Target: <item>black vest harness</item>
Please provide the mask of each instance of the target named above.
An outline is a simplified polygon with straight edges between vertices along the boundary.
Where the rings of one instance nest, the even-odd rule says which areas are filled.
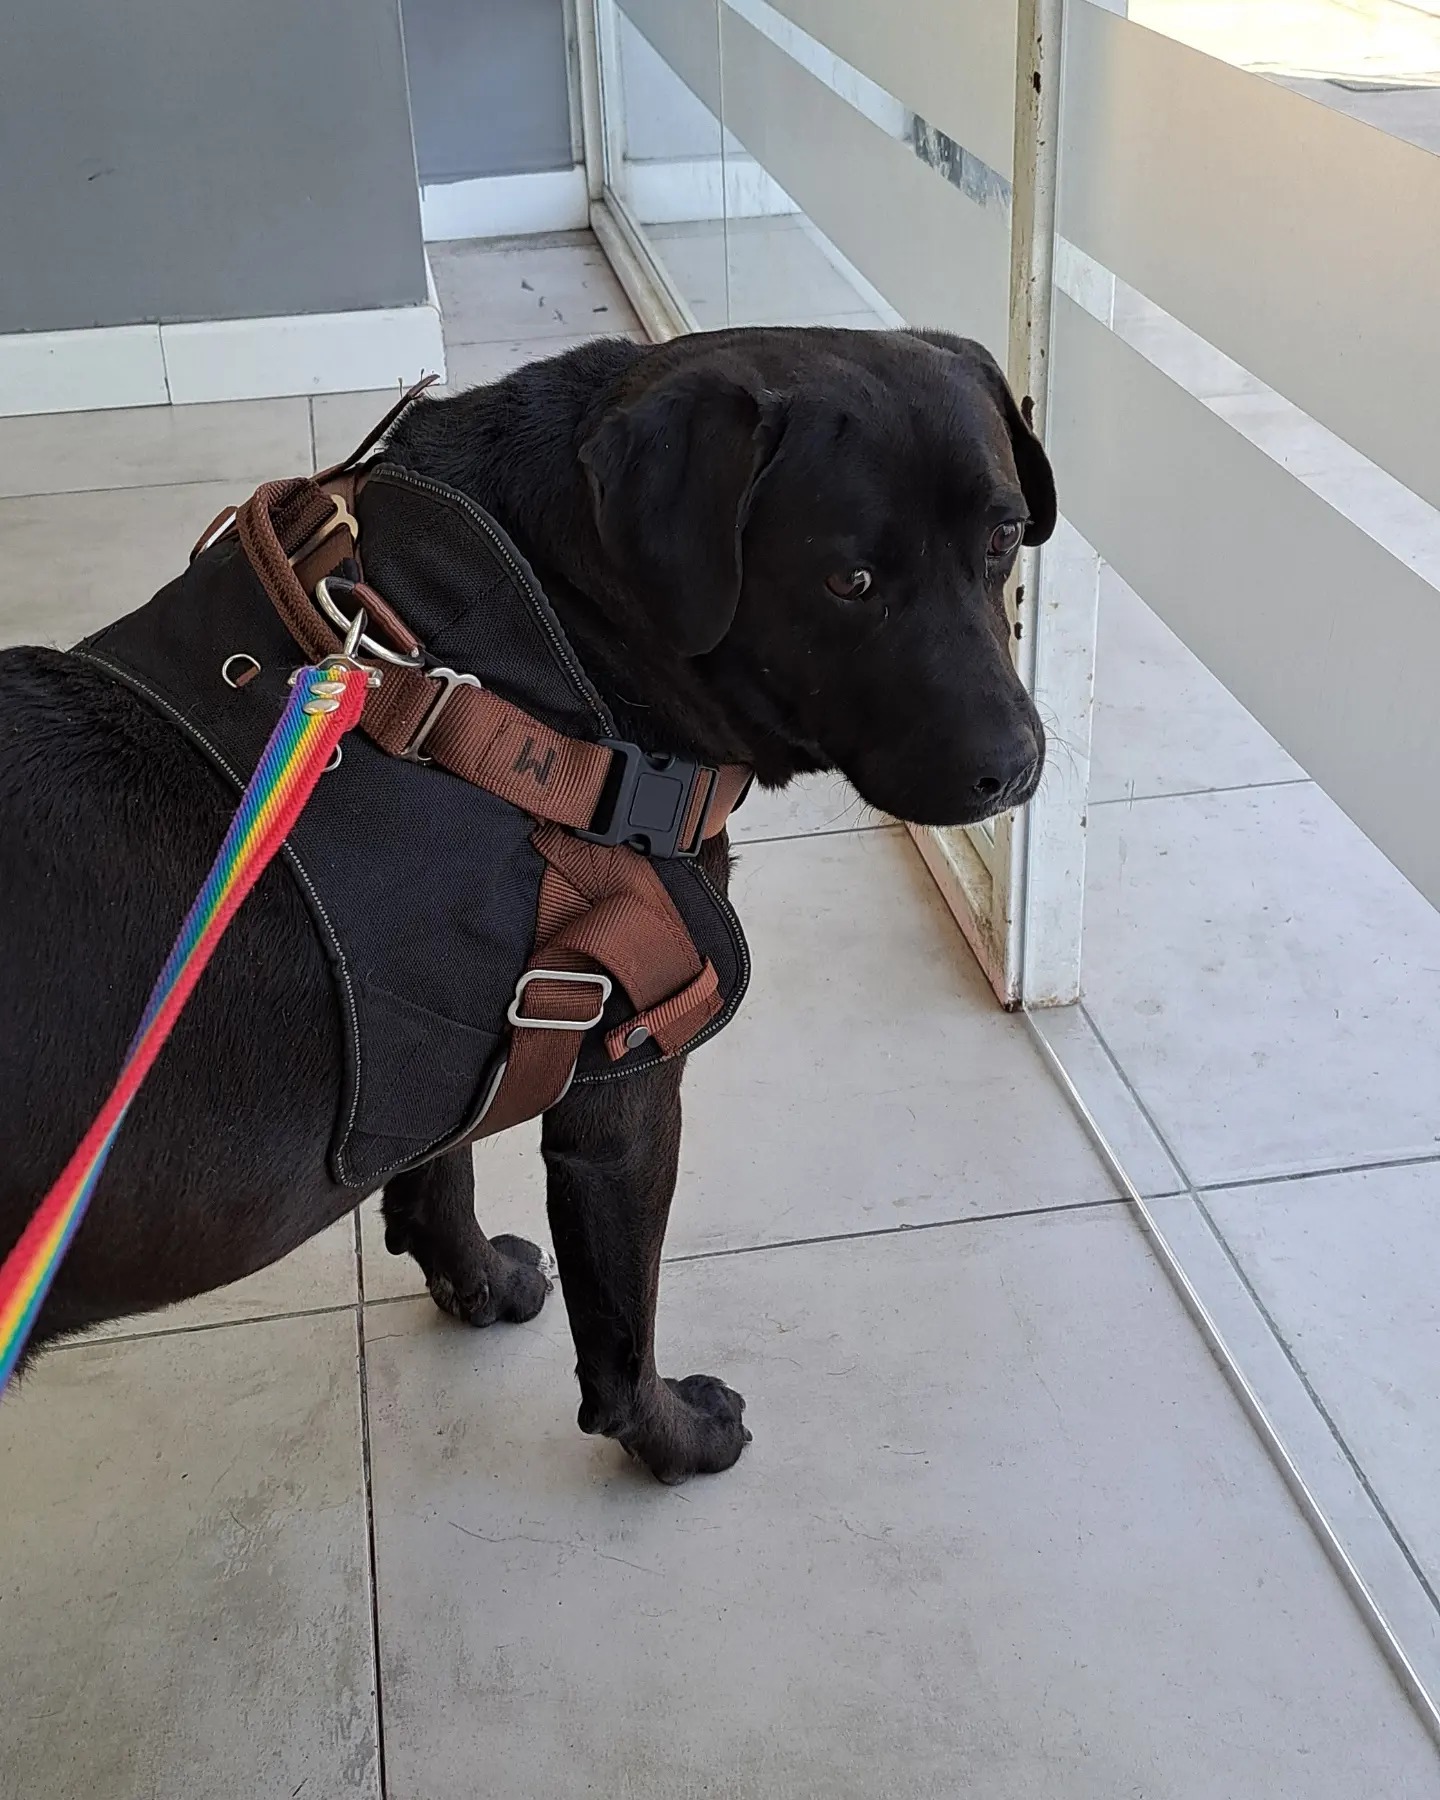
[[[323,778],[287,842],[285,857],[329,962],[344,1024],[345,1068],[329,1161],[338,1183],[367,1189],[447,1148],[535,1116],[575,1083],[612,1081],[694,1048],[727,1024],[743,996],[750,968],[740,922],[694,856],[742,795],[745,772],[656,757],[617,740],[614,724],[527,563],[497,523],[466,496],[382,462],[356,476],[266,484],[152,601],[84,642],[75,652],[140,693],[239,789],[248,779],[282,708],[296,663],[339,647],[342,623],[364,605],[369,633],[357,654],[382,675],[338,767]]]

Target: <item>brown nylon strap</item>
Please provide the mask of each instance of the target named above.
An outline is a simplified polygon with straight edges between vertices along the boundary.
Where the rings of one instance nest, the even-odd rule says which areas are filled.
[[[655,1039],[666,1054],[673,1054],[694,1038],[719,1008],[719,976],[714,966],[707,958],[699,975],[683,988],[654,1005],[642,1010],[629,1022],[611,1029],[606,1038],[607,1054],[616,1061],[635,1045],[635,1034],[639,1031]]]
[[[335,511],[327,500],[321,511],[322,495],[308,476],[265,484],[242,506],[223,509],[205,528],[190,551],[189,561],[193,562],[202,551],[229,533],[230,528],[240,529],[242,513],[250,515],[251,541],[262,544],[268,565],[276,555],[287,557],[281,542],[303,545]],[[242,544],[246,542],[245,531],[241,531]],[[278,598],[272,593],[271,598],[279,606]],[[247,544],[247,555],[255,560]]]
[[[531,839],[546,862],[550,885],[540,910],[532,967],[602,970],[619,980],[637,1007],[649,1006],[690,981],[699,973],[702,965],[685,925],[651,863],[628,849],[592,846],[548,825],[540,827]]]
[[[438,704],[442,708],[422,747],[426,759],[545,820],[580,830],[590,827],[611,769],[612,753],[600,745],[562,735],[484,687],[457,686],[446,692],[445,683],[415,672],[387,670],[381,687],[368,700],[362,727],[370,738],[390,754],[402,754],[412,743]],[[749,767],[723,764],[713,784],[697,781],[681,834],[681,843],[691,845],[708,797],[704,838],[717,837],[751,779]]]
[[[241,546],[285,625],[309,657],[320,658],[339,648],[340,637],[318,612],[291,565],[285,543],[303,544],[335,510],[328,499],[314,483],[306,479],[264,484],[237,512],[236,520]]]
[[[386,668],[381,686],[367,704],[363,725],[368,736],[391,755],[406,751],[437,705],[442,707],[423,743],[424,757],[540,818],[581,830],[591,826],[611,764],[612,753],[599,745],[563,736],[488,689],[462,686],[447,690],[445,683],[420,673]]]
[[[491,1136],[542,1113],[557,1101],[572,1078],[583,1041],[583,1030],[566,1031],[512,1025],[505,1070],[477,1136]],[[589,904],[588,898],[547,863],[541,882],[537,915],[536,948],[528,967],[582,970],[582,959],[574,953],[556,949],[552,961],[543,955],[558,932],[578,918]],[[598,1008],[598,990],[590,984],[553,982],[540,979],[528,983],[522,999],[522,1016],[550,1021],[590,1019]]]
[[[360,481],[354,476],[341,476],[327,483],[322,491],[332,500],[332,510],[324,517],[312,543],[290,549],[289,557],[299,586],[307,596],[313,596],[319,581],[337,573],[346,562],[354,563],[358,573],[358,550],[356,538],[344,521],[354,518],[354,507]],[[335,499],[342,503],[343,511],[333,509]]]
[[[748,765],[726,764],[719,767],[705,820],[703,839],[708,840],[717,836],[724,830],[731,814],[748,789],[753,778],[753,769]],[[693,839],[700,809],[704,802],[704,795],[698,785],[684,824],[682,842],[688,845]]]
[[[613,755],[601,746],[562,736],[485,689],[469,689],[469,703],[446,709],[426,747],[435,761],[456,774],[547,821],[583,830],[593,822]]]
[[[535,949],[528,969],[607,973],[622,984],[640,1014],[607,1035],[607,1051],[614,1060],[631,1047],[626,1041],[641,1027],[669,1054],[683,1047],[719,1010],[718,978],[709,962],[702,962],[679,913],[651,862],[631,850],[590,845],[550,825],[541,825],[531,839],[547,863],[541,885]],[[580,1052],[585,1030],[547,1030],[513,1025],[506,1070],[481,1130],[486,1137],[545,1111],[563,1093]],[[599,1006],[594,984],[541,979],[529,981],[519,1005],[521,1018],[590,1022]]]
[[[590,963],[602,966],[623,986],[637,1006],[644,1006],[688,983],[699,966],[688,934],[675,930],[671,920],[632,892],[611,895],[590,906],[549,941],[544,954],[561,949],[583,959],[580,967]]]
[[[355,504],[366,478],[364,470],[328,478],[322,492],[342,505],[323,522],[313,547],[301,546],[305,553],[291,552],[290,559],[300,586],[307,595],[313,595],[320,581],[332,576],[346,564],[353,565],[351,575],[360,572],[360,555],[356,537],[345,521],[355,519]],[[351,609],[362,606],[367,614],[367,632],[407,656],[422,649],[419,641],[381,594],[360,579],[352,583],[348,596]]]

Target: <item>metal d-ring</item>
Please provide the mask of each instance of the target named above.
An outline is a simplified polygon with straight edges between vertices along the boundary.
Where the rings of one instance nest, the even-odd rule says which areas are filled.
[[[327,773],[339,768],[343,759],[343,744],[337,743],[322,773]]]
[[[359,652],[395,666],[415,669],[424,666],[424,653],[418,646],[414,651],[402,653],[389,648],[364,632],[365,615],[363,609],[353,618],[342,609],[330,591],[331,576],[318,581],[314,592],[317,604],[328,620],[346,634],[345,655],[354,657]]]
[[[261,666],[257,659],[247,653],[231,654],[222,664],[220,673],[223,681],[233,689],[240,689],[261,673]],[[231,671],[232,665],[237,664],[248,665],[248,669],[232,677]]]

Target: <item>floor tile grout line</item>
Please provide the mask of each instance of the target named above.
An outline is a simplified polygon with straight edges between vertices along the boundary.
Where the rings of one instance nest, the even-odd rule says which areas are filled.
[[[904,1224],[870,1229],[740,1245],[662,1257],[662,1268],[669,1268],[705,1261],[789,1249],[912,1235],[916,1233],[990,1223],[1013,1221],[1125,1206],[1124,1197],[1118,1195],[1090,1201],[1082,1201]],[[425,1289],[420,1288],[404,1293],[377,1296],[367,1303],[371,1308],[426,1298]]]
[[[1195,1191],[1198,1196],[1230,1193],[1254,1187],[1272,1187],[1318,1180],[1334,1176],[1417,1167],[1440,1164],[1440,1151],[1405,1155],[1347,1164],[1338,1164],[1279,1174],[1237,1178],[1195,1185]]]
[[[373,1468],[365,1320],[366,1312],[363,1248],[359,1207],[351,1214],[356,1294],[354,1312],[356,1333],[358,1392],[361,1429],[362,1474],[366,1530],[371,1633],[374,1680],[377,1778],[379,1800],[387,1800],[388,1788],[385,1742],[384,1708],[373,1482]]]
[[[1089,808],[1125,806],[1185,798],[1273,789],[1299,785],[1315,786],[1312,778],[1303,775],[1291,778],[1279,778],[1259,782],[1226,784],[1164,793],[1122,795],[1102,800],[1090,799]]]
[[[553,352],[557,356],[565,353],[566,348],[579,347],[572,340],[589,340],[620,336],[646,343],[638,316],[629,324],[606,325],[599,328],[558,331],[536,335],[524,332],[515,332],[506,336],[473,340],[445,337],[445,352],[475,349],[480,350],[510,345],[551,344],[562,346]],[[381,390],[346,390],[350,392],[372,392]]]
[[[773,1250],[911,1234],[915,1232],[1081,1211],[1125,1203],[1121,1195],[1105,1198],[899,1224],[892,1226],[740,1245],[663,1257],[663,1266]],[[334,1316],[354,1310],[355,1301],[331,1305],[216,1319],[143,1331],[92,1337],[82,1335],[47,1348],[46,1356],[82,1349],[188,1335],[237,1327]],[[362,1299],[360,1304],[372,1307],[425,1296],[423,1288],[403,1293]],[[1180,1190],[1149,1196],[1170,1199]],[[352,1216],[358,1221],[359,1209]]]
[[[741,1245],[664,1257],[665,1266],[784,1248],[858,1240],[967,1225],[1053,1215],[1126,1203],[1123,1195],[1108,1198],[953,1217],[947,1219]],[[47,1356],[77,1349],[159,1339],[242,1326],[332,1316],[352,1310],[354,1301],[325,1306],[258,1313],[98,1337],[81,1335],[48,1348]],[[1440,1154],[1372,1163],[1340,1166],[1293,1174],[1202,1185],[1189,1183],[1177,1162],[1177,1174],[1185,1185],[1145,1192],[1146,1200],[1196,1198],[1258,1186],[1281,1185],[1348,1173],[1440,1164]],[[425,1296],[422,1288],[402,1294],[373,1296],[362,1303],[372,1307]],[[1096,1029],[1096,1035],[1113,1066],[1114,1054]],[[1161,1133],[1154,1134],[1173,1162],[1174,1157]],[[785,842],[789,839],[752,840],[752,842]],[[1149,1121],[1142,1101],[1136,1106]],[[1136,1099],[1126,1081],[1127,1092]]]
[[[355,1301],[328,1305],[215,1319],[156,1328],[148,1331],[114,1332],[99,1336],[81,1334],[45,1347],[44,1356],[60,1355],[80,1349],[89,1349],[194,1334],[238,1326],[284,1322],[311,1318],[332,1317],[354,1311]]]
[[[778,1250],[915,1235],[919,1233],[985,1224],[1054,1216],[1126,1205],[1123,1195],[1114,1195],[1100,1199],[961,1216],[944,1219],[902,1223],[892,1226],[825,1234],[688,1253],[662,1258],[662,1268]]]
[[[156,333],[159,349],[166,395],[165,405],[170,406],[174,405],[172,384],[168,366],[167,333],[157,325]]]
[[[261,476],[220,474],[174,480],[121,483],[11,494],[0,493],[0,508],[9,502],[33,500],[66,499],[105,494],[131,494],[155,491],[163,492],[185,487],[250,484],[275,478],[273,469],[270,474]]]
[[[1150,1111],[1087,1006],[1082,1002],[1079,1009],[1140,1115],[1186,1184],[1185,1194],[1152,1198],[1189,1198],[1300,1387],[1432,1608],[1440,1614],[1440,1594],[1427,1576],[1334,1419],[1311,1382],[1203,1199],[1205,1191],[1196,1185],[1188,1169]]]
[[[1168,1159],[1180,1180],[1185,1192],[1193,1194],[1196,1185],[1188,1169],[1153,1115],[1083,998],[1077,1009],[1082,1020],[1091,1032],[1129,1099]]]

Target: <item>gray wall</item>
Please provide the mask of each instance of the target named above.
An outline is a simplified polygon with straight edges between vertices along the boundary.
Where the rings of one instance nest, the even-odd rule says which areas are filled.
[[[563,0],[402,0],[420,181],[439,184],[467,178],[569,168],[573,163]]]
[[[0,332],[369,308],[424,300],[425,274],[397,0],[0,0]]]

